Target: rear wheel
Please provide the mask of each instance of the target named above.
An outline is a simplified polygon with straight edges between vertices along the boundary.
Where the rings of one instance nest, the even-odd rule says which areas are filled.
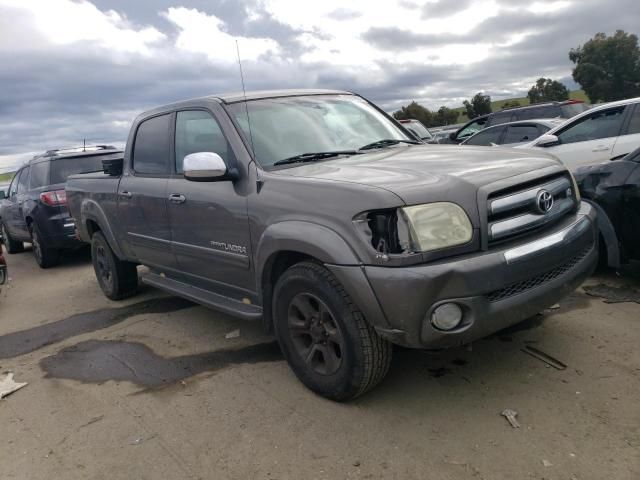
[[[91,249],[92,261],[97,280],[105,296],[112,300],[119,300],[134,295],[137,290],[138,278],[136,264],[130,262],[122,261],[115,255],[104,236],[101,232],[96,232],[92,238]]]
[[[325,397],[340,401],[349,400],[365,393],[377,385],[385,376],[389,368],[392,355],[392,345],[380,337],[368,323],[339,283],[327,269],[315,263],[303,262],[290,267],[279,279],[274,290],[274,312],[275,332],[284,355],[295,374],[309,389]]]
[[[2,230],[2,234],[7,252],[7,253],[12,254],[19,253],[24,251],[24,246],[23,242],[12,239],[7,230],[5,225],[1,223],[0,227]]]
[[[32,250],[37,263],[42,268],[48,268],[57,264],[60,256],[59,250],[53,248],[47,247],[43,240],[41,233],[37,225],[33,224],[31,229],[32,243]]]

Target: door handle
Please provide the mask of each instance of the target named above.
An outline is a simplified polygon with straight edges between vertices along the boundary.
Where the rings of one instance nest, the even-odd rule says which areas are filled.
[[[132,198],[133,194],[131,192],[127,191],[123,191],[119,192],[119,195],[128,198]]]
[[[593,149],[592,152],[601,152],[609,150],[610,147],[605,145],[600,145]]]
[[[183,203],[186,201],[186,197],[184,195],[180,194],[172,194],[169,196],[169,200],[170,202],[179,204]]]

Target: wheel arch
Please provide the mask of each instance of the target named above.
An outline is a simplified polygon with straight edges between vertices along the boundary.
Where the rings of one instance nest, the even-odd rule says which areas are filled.
[[[591,205],[597,211],[597,223],[600,239],[604,244],[603,246],[607,256],[606,261],[606,265],[617,270],[621,265],[621,256],[618,238],[613,225],[609,217],[603,208],[592,200],[586,199],[582,199]]]

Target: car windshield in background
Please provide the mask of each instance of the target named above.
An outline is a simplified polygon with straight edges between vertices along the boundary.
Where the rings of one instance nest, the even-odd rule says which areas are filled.
[[[91,157],[74,157],[52,160],[50,170],[50,183],[52,185],[66,182],[68,176],[77,174],[102,171],[102,156],[93,156]]]
[[[420,122],[412,122],[404,125],[404,126],[409,129],[414,131],[421,139],[429,139],[434,138],[424,125]]]
[[[251,133],[244,101],[228,105],[228,110],[242,129],[247,139],[252,138],[255,157],[263,167],[269,167],[282,160],[308,153],[347,151],[357,150],[363,146],[382,140],[412,141],[413,137],[407,137],[393,122],[367,102],[359,97],[351,95],[315,95],[254,100],[246,103],[249,113]]]

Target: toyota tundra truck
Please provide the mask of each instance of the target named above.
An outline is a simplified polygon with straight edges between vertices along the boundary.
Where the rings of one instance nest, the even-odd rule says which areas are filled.
[[[99,285],[108,298],[116,300],[135,294],[139,279],[137,265],[147,266],[140,278],[145,283],[238,318],[262,321],[267,331],[273,332],[292,371],[310,390],[334,400],[349,400],[368,391],[383,379],[390,365],[393,344],[419,349],[439,349],[464,345],[531,317],[573,291],[591,273],[598,259],[594,208],[581,201],[573,177],[559,161],[543,153],[500,148],[423,145],[408,130],[366,99],[348,92],[320,90],[287,90],[213,96],[180,102],[143,113],[132,124],[123,158],[103,161],[105,171],[69,177],[66,199],[81,239],[91,243],[93,264]]]

